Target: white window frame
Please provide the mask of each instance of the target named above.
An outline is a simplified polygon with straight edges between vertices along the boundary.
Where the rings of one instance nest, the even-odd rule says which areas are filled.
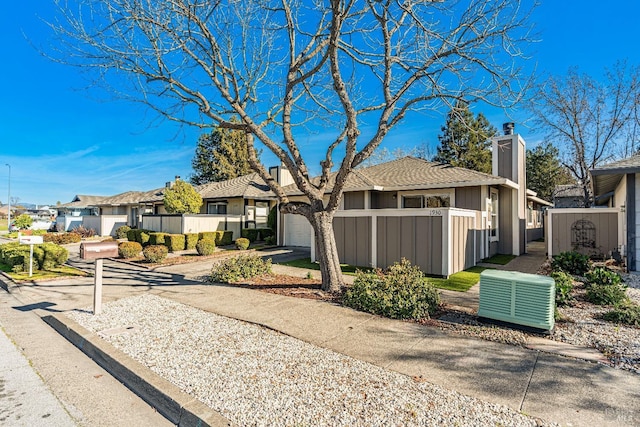
[[[402,198],[401,201],[401,208],[405,209],[404,204],[404,198],[410,198],[421,197],[421,208],[426,208],[427,202],[428,197],[441,197],[449,199],[449,207],[455,207],[455,191],[432,190],[422,191],[408,191],[399,193],[398,196]]]
[[[499,241],[499,189],[490,188],[490,196],[487,202],[488,212],[487,219],[488,217],[489,235],[489,241],[492,242]]]

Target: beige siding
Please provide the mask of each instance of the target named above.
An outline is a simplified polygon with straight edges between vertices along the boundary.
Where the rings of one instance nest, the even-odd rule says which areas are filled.
[[[442,267],[443,261],[443,250],[442,217],[393,217],[377,217],[377,239],[376,246],[378,266],[388,266],[404,257],[420,267],[425,273],[433,275],[444,275]]]
[[[335,238],[339,257],[341,262],[357,266],[367,267],[371,265],[371,217],[336,217],[333,222]]]
[[[455,207],[464,209],[477,210],[482,210],[481,191],[481,186],[475,186],[473,187],[461,187],[455,189]]]
[[[475,247],[474,243],[475,237],[473,228],[474,218],[470,217],[451,217],[452,239],[451,245],[452,249],[452,263],[453,271],[460,271],[472,267],[475,263],[474,251]]]
[[[607,255],[619,246],[618,237],[618,212],[597,212],[597,209],[589,209],[590,213],[585,209],[585,213],[577,212],[563,213],[554,211],[551,215],[551,255],[556,255],[562,252],[575,250],[593,256]],[[593,240],[593,245],[581,246],[575,246],[578,240],[589,241]],[[578,228],[579,221],[585,221],[583,227]]]
[[[500,188],[498,205],[499,207],[498,220],[499,224],[497,252],[503,254],[511,254],[513,251],[513,222],[518,221],[517,212],[513,212],[513,205],[512,201],[513,193],[511,189],[504,188]]]
[[[513,154],[512,149],[512,139],[509,137],[508,139],[498,140],[498,176],[504,177],[509,179],[513,181],[517,181],[513,175],[512,158]]]

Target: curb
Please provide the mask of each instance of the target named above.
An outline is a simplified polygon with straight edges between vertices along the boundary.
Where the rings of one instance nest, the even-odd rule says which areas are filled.
[[[234,426],[231,422],[215,411],[164,379],[96,335],[62,314],[52,314],[41,318],[61,335],[141,398],[171,422],[179,426],[196,426],[225,427]]]

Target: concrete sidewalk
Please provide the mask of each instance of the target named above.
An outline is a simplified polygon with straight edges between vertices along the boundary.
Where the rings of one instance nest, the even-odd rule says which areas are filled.
[[[390,320],[322,302],[288,297],[228,286],[205,286],[187,278],[194,277],[192,271],[205,271],[205,266],[189,264],[165,267],[159,272],[111,261],[105,261],[104,302],[148,292],[215,313],[263,325],[316,345],[411,376],[419,376],[431,382],[486,401],[504,404],[530,415],[572,426],[589,425],[640,425],[640,376],[605,366],[552,354],[450,334],[414,323]],[[90,306],[92,299],[92,279],[73,279],[15,287],[12,294],[25,306],[40,307],[36,312],[42,316],[58,311],[73,310]]]

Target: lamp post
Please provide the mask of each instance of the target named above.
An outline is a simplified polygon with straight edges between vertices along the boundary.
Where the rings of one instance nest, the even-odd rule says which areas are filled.
[[[8,163],[4,164],[9,168],[8,185],[8,218],[7,231],[11,233],[11,167]]]

